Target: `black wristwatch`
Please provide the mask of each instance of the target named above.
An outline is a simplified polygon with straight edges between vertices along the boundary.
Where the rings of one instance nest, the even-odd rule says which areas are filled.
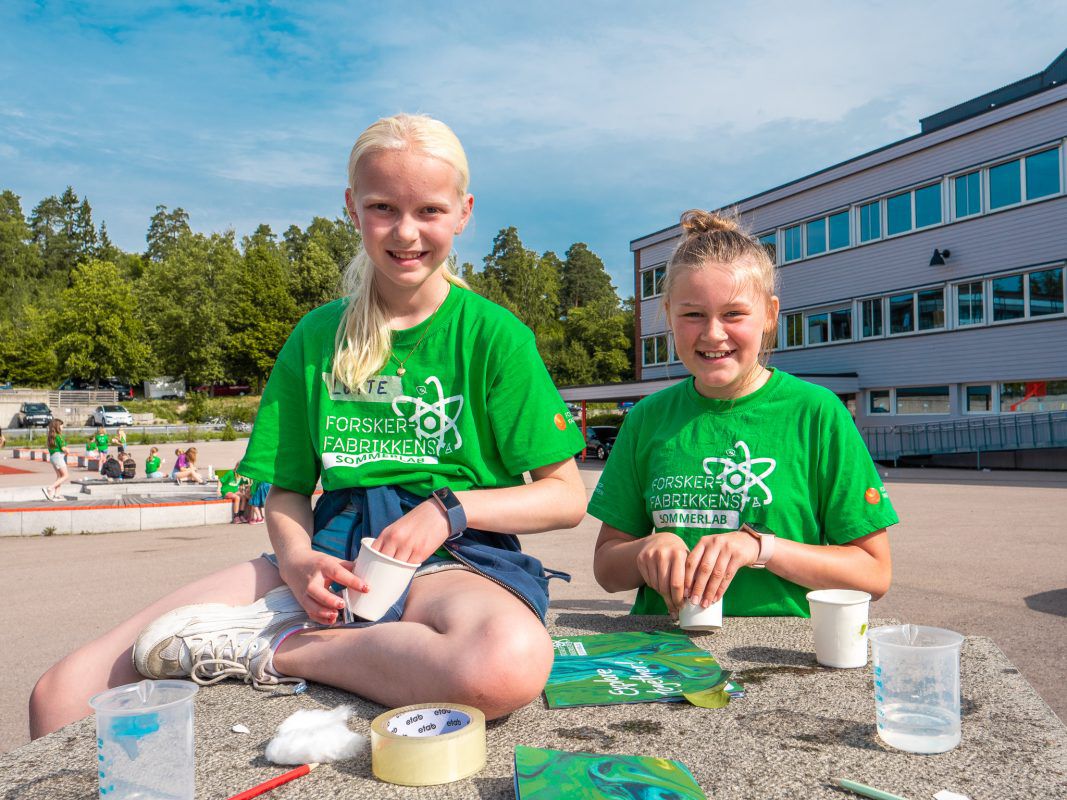
[[[458,498],[451,489],[444,487],[431,492],[430,498],[437,504],[446,515],[448,519],[450,531],[447,541],[459,538],[467,527],[467,520],[465,512]]]

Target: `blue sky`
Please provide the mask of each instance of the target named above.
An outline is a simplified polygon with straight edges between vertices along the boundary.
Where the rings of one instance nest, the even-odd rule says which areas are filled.
[[[1067,46],[1067,5],[1030,2],[670,2],[409,3],[331,2],[270,3],[8,2],[0,5],[0,184],[22,196],[24,211],[69,184],[90,202],[118,246],[141,252],[149,217],[158,203],[188,209],[194,230],[248,232],[264,221],[277,231],[341,212],[347,153],[360,130],[379,117],[400,111],[426,112],[449,122],[465,144],[471,164],[476,222],[456,245],[461,258],[479,264],[499,228],[514,224],[528,248],[562,254],[572,242],[584,241],[604,259],[623,297],[633,292],[629,240],[672,224],[687,207],[718,207],[917,132],[919,118],[1043,69]]]

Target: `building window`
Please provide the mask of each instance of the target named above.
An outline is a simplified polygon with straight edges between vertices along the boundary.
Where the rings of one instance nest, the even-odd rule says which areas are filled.
[[[785,348],[802,347],[804,343],[803,338],[803,315],[799,313],[785,314]]]
[[[916,229],[942,223],[941,184],[933,184],[914,191],[915,223]]]
[[[862,319],[861,336],[865,338],[882,336],[883,331],[882,310],[882,298],[876,298],[862,301]]]
[[[989,385],[975,385],[966,387],[965,410],[969,413],[990,413],[993,411],[992,400],[992,387]]]
[[[811,314],[807,316],[807,344],[812,345],[824,343],[829,340],[828,319],[828,314],[824,312],[823,313]]]
[[[995,322],[1019,319],[1025,317],[1023,286],[1023,275],[1012,275],[991,280],[992,296],[992,317]]]
[[[777,243],[777,237],[776,233],[771,233],[759,237],[758,241],[765,249],[772,263],[777,263],[776,257]]]
[[[871,390],[869,393],[870,398],[869,409],[870,414],[891,413],[890,394],[890,390]]]
[[[954,178],[955,208],[955,215],[957,219],[981,213],[981,171],[975,171],[964,175]]]
[[[910,191],[887,198],[887,235],[890,236],[912,230],[912,200]]]
[[[989,184],[989,206],[991,210],[1019,203],[1021,199],[1020,161],[1016,159],[990,168],[988,172]]]
[[[851,308],[837,309],[830,312],[830,335],[832,341],[846,341],[852,339],[852,313]]]
[[[806,256],[812,256],[817,255],[826,251],[826,218],[821,218],[813,221],[806,224]]]
[[[785,229],[784,234],[785,239],[784,244],[785,249],[784,258],[785,261],[792,261],[802,258],[802,245],[801,226],[797,225],[789,228]]]
[[[984,320],[984,304],[983,283],[979,281],[957,285],[957,325],[962,326],[981,324]]]
[[[648,337],[643,339],[643,362],[644,366],[653,366],[667,364],[671,354],[668,345],[668,336],[665,334]]]
[[[896,414],[948,414],[950,409],[949,398],[949,387],[945,386],[913,387],[896,389]]]
[[[1067,410],[1067,379],[1044,381],[1025,381],[1004,383],[1000,384],[1000,413],[1010,413],[1041,412]]]
[[[880,201],[875,201],[859,207],[860,232],[860,242],[865,242],[881,238]]]
[[[1030,200],[1060,193],[1060,176],[1059,149],[1055,148],[1026,157],[1025,162],[1026,182],[1026,199]]]
[[[642,287],[642,299],[648,299],[659,295],[662,291],[662,286],[666,270],[666,264],[654,267],[641,273]]]
[[[889,297],[889,334],[911,333],[914,329],[914,296],[911,292],[907,294],[897,295]]]
[[[936,289],[922,290],[917,293],[918,305],[918,330],[931,330],[943,328],[945,324],[944,303],[944,291],[942,287]]]
[[[849,212],[845,211],[829,216],[828,218],[828,227],[829,249],[834,250],[844,248],[850,245],[850,235]]]
[[[1028,274],[1029,292],[1029,316],[1041,316],[1051,314],[1059,314],[1064,312],[1064,268],[1057,268]]]

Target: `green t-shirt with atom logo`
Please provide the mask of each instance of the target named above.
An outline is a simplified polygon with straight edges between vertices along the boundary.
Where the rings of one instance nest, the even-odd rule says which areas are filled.
[[[242,474],[310,496],[320,476],[324,490],[396,484],[423,497],[443,485],[456,490],[521,485],[523,472],[568,459],[583,448],[583,439],[537,352],[532,332],[509,312],[469,290],[453,286],[437,313],[413,328],[393,332],[393,352],[404,361],[405,374],[398,376],[396,360],[390,359],[359,393],[335,384],[331,374],[335,337],[345,300],[334,301],[309,313],[299,322],[280,353],[265,389],[246,454],[241,460]]]
[[[702,536],[737,530],[744,522],[773,532],[780,537],[811,544],[843,544],[896,523],[898,519],[873,463],[847,408],[829,391],[776,369],[763,387],[735,401],[704,398],[695,389],[691,378],[640,401],[626,418],[589,505],[589,513],[618,530],[639,537],[666,530],[679,535],[691,549]],[[724,614],[734,616],[808,616],[807,589],[773,574],[768,568],[738,570],[724,597]],[[633,609],[634,614],[665,614],[667,609],[662,597],[647,586],[640,587]]]

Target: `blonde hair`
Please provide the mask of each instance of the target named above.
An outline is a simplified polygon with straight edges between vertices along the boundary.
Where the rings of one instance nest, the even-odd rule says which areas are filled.
[[[735,210],[722,215],[692,208],[681,215],[680,223],[683,230],[683,238],[673,252],[668,262],[662,286],[665,308],[669,308],[671,292],[681,273],[701,270],[712,264],[727,266],[734,274],[738,294],[751,287],[764,300],[768,315],[768,326],[764,333],[759,356],[749,375],[742,380],[744,386],[758,373],[757,367],[766,368],[771,353],[777,343],[778,319],[773,312],[772,297],[777,296],[777,270],[765,247],[753,236],[742,228]]]
[[[385,364],[391,351],[391,333],[383,302],[375,284],[373,262],[361,247],[344,272],[342,288],[347,299],[336,335],[332,374],[334,379],[353,391],[362,392],[367,380]],[[356,179],[358,163],[365,155],[391,150],[408,150],[439,159],[453,167],[457,174],[457,194],[466,195],[469,183],[469,167],[463,147],[452,130],[442,122],[425,115],[399,114],[376,121],[361,134],[352,149],[348,163],[348,186],[353,193],[357,191]],[[445,280],[454,285],[469,288],[456,272],[454,260],[451,256],[443,267]]]

